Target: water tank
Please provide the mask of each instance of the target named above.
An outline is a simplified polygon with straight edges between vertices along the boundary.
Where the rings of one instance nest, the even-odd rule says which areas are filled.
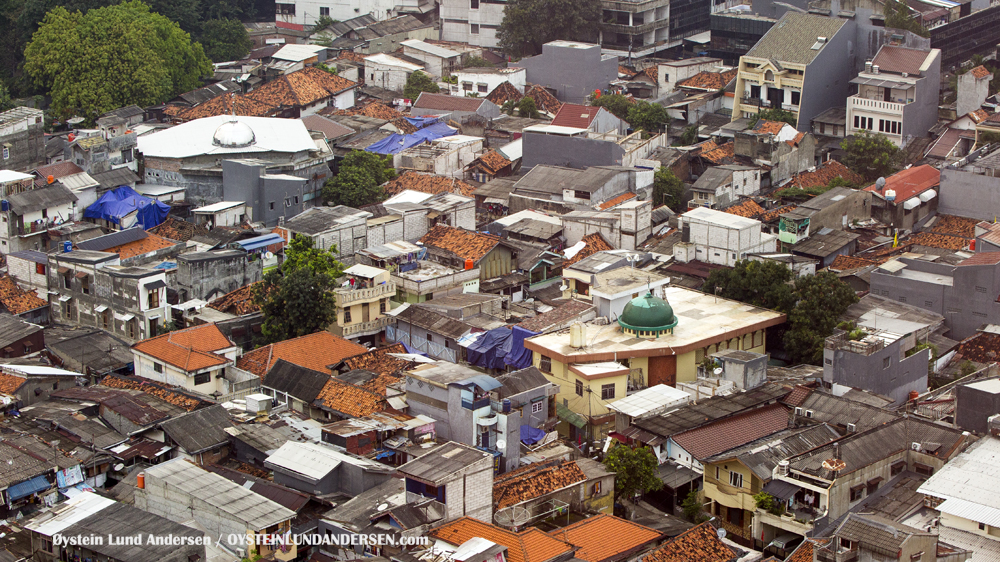
[[[576,348],[582,347],[582,340],[581,336],[582,328],[582,323],[573,323],[570,328],[571,347]]]
[[[977,240],[974,239],[970,240],[969,250],[971,251],[975,251],[976,247],[976,241]]]
[[[137,475],[137,479],[136,486],[139,489],[143,489],[145,488],[144,484],[145,476],[145,472],[141,472]]]
[[[474,268],[474,261],[471,259],[466,259],[465,262],[465,270],[470,270]]]
[[[788,460],[783,460],[778,463],[778,474],[786,477],[789,473],[790,463]]]
[[[911,390],[909,393],[909,400],[911,401],[915,401],[920,396],[919,392],[915,390]]]
[[[510,399],[503,399],[502,405],[502,409],[503,413],[508,414],[510,413],[511,409],[511,403]]]
[[[0,211],[7,212],[9,209],[9,203],[7,200],[3,200],[1,201],[0,202]]]
[[[51,184],[54,183],[55,179],[53,175],[48,175],[47,178],[47,184]]]
[[[885,199],[889,202],[894,202],[896,197],[896,192],[893,190],[889,189],[885,191]]]
[[[72,251],[72,242],[70,241],[64,241],[63,244],[63,249],[64,253],[68,253]]]

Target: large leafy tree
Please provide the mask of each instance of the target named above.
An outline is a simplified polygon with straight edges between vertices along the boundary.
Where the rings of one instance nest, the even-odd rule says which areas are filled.
[[[714,270],[710,273],[702,290],[718,296],[786,313],[790,312],[795,305],[796,299],[791,286],[792,272],[781,263],[770,261],[762,261],[740,260],[733,269],[725,268]]]
[[[901,150],[883,134],[863,131],[841,142],[841,148],[847,152],[843,164],[870,182],[882,177],[886,177],[895,173],[901,168],[903,155]]]
[[[336,287],[336,279],[342,275],[343,266],[330,251],[315,248],[310,238],[296,236],[285,250],[285,260],[280,268],[268,272],[261,283],[255,287],[254,300],[260,305],[263,316],[262,335],[265,343],[272,343],[317,332],[325,329],[336,320],[336,303],[333,291]]]
[[[323,185],[322,195],[326,204],[356,207],[376,203],[384,199],[383,184],[396,177],[396,173],[392,166],[392,157],[364,151],[353,151],[346,156],[340,165],[338,174]]]
[[[654,206],[666,205],[675,212],[682,212],[687,202],[683,200],[684,192],[684,187],[683,182],[668,168],[662,167],[654,173],[653,194]]]
[[[422,92],[434,93],[438,93],[440,89],[436,82],[427,74],[419,70],[412,73],[407,79],[403,92],[405,98],[412,100],[416,100]]]
[[[151,12],[146,4],[139,1],[131,1],[122,4],[90,10],[85,14],[58,7],[48,12],[25,50],[25,69],[38,85],[48,90],[52,98],[52,108],[58,116],[78,114],[92,120],[107,111],[131,104],[143,106],[162,102],[173,96],[198,87],[202,76],[210,75],[213,67],[198,43],[192,43],[189,35],[167,18]]]
[[[670,119],[665,107],[657,103],[651,103],[643,101],[638,101],[629,108],[626,120],[634,129],[640,129],[651,132],[658,132]]]
[[[798,277],[795,282],[795,292],[798,302],[788,317],[789,328],[785,333],[784,339],[785,351],[789,353],[794,361],[821,364],[824,339],[832,333],[842,315],[850,305],[858,301],[858,297],[851,287],[844,283],[834,274],[825,270],[815,275]]]
[[[905,2],[894,0],[886,0],[884,5],[885,27],[906,30],[922,37],[930,37],[930,31],[922,25]]]
[[[649,447],[632,448],[623,444],[618,444],[606,455],[604,463],[608,470],[615,473],[615,500],[632,500],[638,493],[656,491],[662,487],[664,483],[657,477],[658,459]]]
[[[784,122],[794,127],[796,126],[797,118],[795,114],[790,111],[778,108],[770,108],[761,110],[752,116],[748,122],[748,128],[753,128],[757,123],[761,119],[768,121]]]
[[[597,98],[593,98],[590,103],[593,106],[604,108],[622,120],[626,120],[633,105],[623,94],[610,94],[608,95],[603,95]]]
[[[206,54],[213,62],[218,62],[238,60],[247,55],[254,45],[244,25],[236,19],[213,19],[203,23],[202,44]]]
[[[499,47],[507,54],[516,57],[530,56],[541,52],[542,45],[550,41],[559,39],[566,40],[591,41],[596,39],[599,29],[602,8],[599,0],[509,0],[504,7],[504,17],[497,32]]]

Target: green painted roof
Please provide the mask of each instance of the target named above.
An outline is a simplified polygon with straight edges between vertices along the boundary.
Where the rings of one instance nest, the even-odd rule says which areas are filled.
[[[626,305],[618,320],[622,327],[635,330],[665,330],[675,327],[678,321],[671,307],[666,301],[647,292],[646,294],[633,299]]]

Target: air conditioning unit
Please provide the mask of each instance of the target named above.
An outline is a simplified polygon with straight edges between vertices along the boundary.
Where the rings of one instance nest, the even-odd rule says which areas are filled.
[[[852,433],[856,432],[856,425],[852,423],[848,423],[850,424],[847,424],[847,431],[848,433]]]
[[[911,449],[918,452],[921,451],[921,444],[918,442],[912,442],[911,445]]]
[[[795,415],[799,416],[803,415],[803,409],[799,407],[796,407],[795,410]]]
[[[246,552],[244,549],[240,548],[235,548],[235,553],[237,557],[241,559],[246,558]]]
[[[814,412],[811,410],[806,410],[806,417],[808,418],[812,418]]]

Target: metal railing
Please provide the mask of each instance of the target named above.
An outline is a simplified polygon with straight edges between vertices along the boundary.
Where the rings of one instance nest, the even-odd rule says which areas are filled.
[[[360,301],[369,301],[396,294],[396,284],[392,282],[361,289],[338,289],[334,291],[337,299],[337,304],[342,307],[348,304]]]
[[[903,113],[906,103],[889,102],[880,100],[869,99],[855,95],[850,97],[849,100],[853,107],[889,112],[900,115]]]
[[[341,337],[347,337],[357,335],[371,335],[380,331],[395,321],[393,317],[386,316],[371,321],[352,324],[343,327],[338,326],[336,331],[339,331]]]

